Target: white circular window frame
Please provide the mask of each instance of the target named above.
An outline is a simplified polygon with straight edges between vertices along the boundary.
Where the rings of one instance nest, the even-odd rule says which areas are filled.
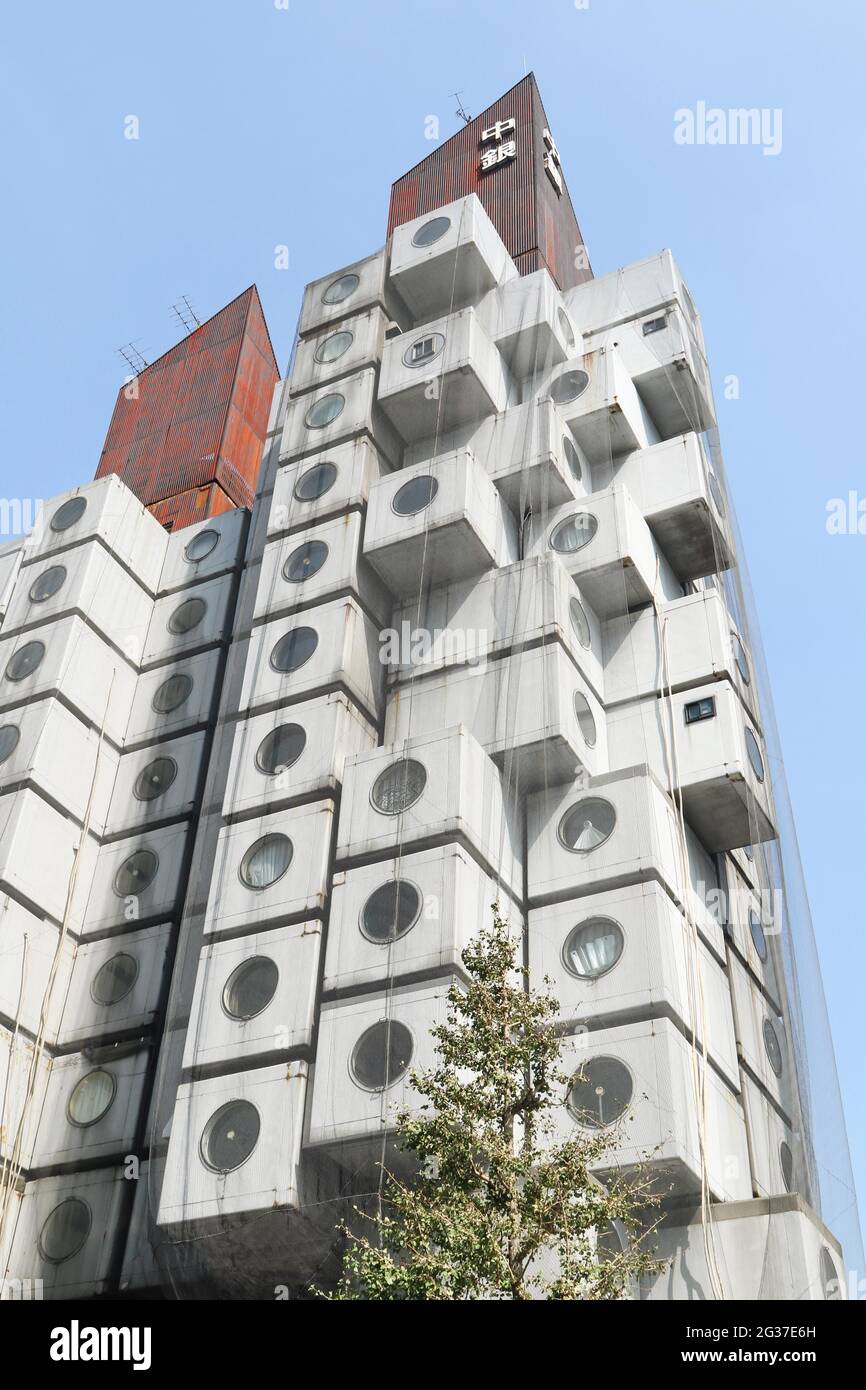
[[[293,487],[292,494],[295,500],[305,505],[312,505],[320,501],[332,488],[336,484],[339,472],[338,465],[327,459],[313,464],[298,476]],[[313,497],[304,497],[298,491],[304,479],[319,469],[329,468],[333,470],[333,474],[327,485]]]
[[[402,483],[397,489],[390,501],[390,508],[393,514],[403,520],[408,520],[419,515],[430,507],[437,498],[439,490],[439,480],[433,473],[423,473]],[[420,506],[411,511],[399,511],[396,506],[397,500],[402,493],[416,483],[428,479],[432,484],[429,499]]]
[[[113,1106],[118,1090],[117,1076],[102,1067],[96,1067],[79,1079],[67,1098],[66,1111],[66,1117],[69,1124],[78,1129],[88,1129],[99,1123],[107,1114]],[[71,1113],[71,1108],[74,1097],[80,1086],[91,1076],[98,1073],[109,1078],[111,1082],[111,1093],[106,1105],[94,1118],[86,1121],[76,1120]]]
[[[151,700],[151,708],[154,712],[163,716],[172,715],[183,706],[190,697],[194,688],[194,679],[185,672],[176,672],[171,676],[167,677],[156,689]],[[176,677],[180,677],[189,682],[188,688],[185,695],[173,705],[167,708],[162,708],[156,704],[157,697],[162,689]]]
[[[292,866],[295,856],[295,847],[291,837],[280,831],[271,831],[253,841],[244,852],[238,866],[238,877],[241,884],[246,890],[255,893],[263,893],[268,891],[283,879]],[[279,836],[287,841],[289,848],[289,857],[284,869],[274,878],[266,884],[258,885],[250,883],[243,875],[243,870],[253,851],[272,835]]]
[[[381,1018],[365,1026],[351,1048],[347,1062],[348,1071],[350,1078],[357,1088],[369,1095],[377,1095],[382,1094],[400,1083],[406,1077],[412,1066],[416,1053],[417,1041],[414,1031],[403,1019]],[[355,1057],[358,1047],[363,1039],[378,1024],[387,1024],[392,1027],[397,1024],[406,1029],[411,1041],[412,1048],[409,1060],[404,1069],[391,1081],[379,1086],[369,1086],[359,1079],[355,1070]]]
[[[402,358],[403,365],[409,370],[419,370],[426,367],[440,357],[446,345],[446,336],[440,332],[424,333],[417,336],[404,352]],[[413,349],[419,342],[423,342],[425,338],[432,338],[438,341],[434,351],[421,359],[414,361],[409,360]]]
[[[293,722],[277,725],[261,740],[255,752],[253,761],[257,771],[262,775],[268,777],[276,777],[295,766],[303,756],[308,744],[307,730],[301,725]],[[261,749],[267,741],[282,728],[299,730],[304,738],[299,751],[290,763],[278,764],[273,770],[263,766],[259,756]]]
[[[220,1177],[225,1177],[229,1174],[237,1171],[246,1164],[255,1153],[261,1139],[262,1127],[262,1115],[258,1107],[246,1097],[235,1097],[218,1107],[209,1118],[204,1127],[199,1143],[199,1157],[204,1167],[210,1172]],[[208,1159],[206,1155],[206,1146],[216,1121],[228,1108],[238,1104],[244,1104],[250,1106],[258,1116],[259,1124],[258,1132],[255,1142],[247,1155],[238,1163],[229,1168],[216,1167]]]
[[[31,585],[28,591],[28,601],[33,604],[40,604],[48,602],[59,593],[65,584],[68,577],[68,572],[65,566],[59,564],[49,566],[38,575]],[[46,595],[37,597],[33,593],[42,579],[60,572],[62,576],[56,586]]]
[[[369,793],[369,801],[372,808],[377,814],[392,817],[402,815],[418,803],[426,793],[429,783],[429,773],[425,764],[418,758],[409,757],[402,759],[398,759],[389,764],[378,773],[374,780]],[[415,762],[423,769],[425,776],[424,784],[421,790],[413,799],[397,810],[387,810],[377,805],[374,799],[375,790],[381,780],[388,772],[406,762]]]
[[[100,1008],[112,1008],[126,998],[134,989],[140,975],[140,963],[138,958],[129,951],[121,950],[108,957],[96,971],[90,983],[89,991],[92,1001]],[[95,992],[95,986],[101,972],[118,956],[125,957],[133,962],[135,968],[131,981],[125,990],[115,998],[108,1002],[99,999]]]
[[[620,923],[611,917],[606,917],[602,914],[595,914],[572,925],[568,930],[563,940],[561,951],[561,961],[569,977],[582,983],[591,985],[602,979],[617,967],[625,955],[626,945],[626,934]],[[619,951],[612,963],[596,974],[590,975],[581,974],[574,970],[570,964],[567,955],[567,949],[568,943],[574,933],[591,924],[600,920],[610,924],[619,933],[620,945]]]
[[[177,761],[168,754],[159,754],[140,770],[133,783],[133,795],[136,800],[145,805],[157,800],[173,786],[179,771]],[[171,779],[162,789],[156,792],[151,796],[141,796],[137,789],[139,782],[144,775],[156,762],[165,762],[171,764],[173,771]]]
[[[269,658],[269,664],[274,672],[279,676],[285,678],[292,676],[306,665],[315,655],[319,648],[319,634],[317,630],[307,624],[303,624],[299,627],[290,629],[279,638],[272,649]],[[309,631],[315,635],[316,641],[312,649],[303,660],[287,669],[276,665],[273,659],[274,653],[281,642],[293,632],[300,632]]]
[[[123,902],[130,897],[138,898],[154,884],[159,873],[160,859],[158,852],[147,846],[140,846],[138,850],[133,851],[118,867],[112,879],[112,887],[116,896]],[[116,885],[118,877],[125,866],[135,855],[144,851],[152,856],[156,864],[153,873],[146,884],[141,887],[137,892],[122,893],[118,890]]]
[[[588,371],[582,367],[565,367],[550,383],[549,391],[551,400],[555,407],[562,409],[570,406],[584,395],[591,383],[591,377]],[[567,376],[581,374],[585,379],[582,385],[576,390],[574,394],[566,398],[558,399],[552,394],[559,382],[564,380]]]
[[[280,570],[281,576],[285,583],[292,584],[300,584],[305,583],[319,574],[327,563],[330,556],[330,551],[328,543],[318,538],[314,538],[301,542],[287,557]],[[314,546],[320,546],[324,548],[324,553],[318,565],[310,573],[298,578],[293,578],[286,572],[291,562],[300,552]]]
[[[314,352],[314,360],[321,365],[329,365],[340,360],[352,347],[354,340],[354,333],[348,329],[338,329],[324,337]],[[329,342],[342,337],[349,339],[345,345],[334,357],[324,357],[320,355]]]
[[[93,1228],[93,1212],[88,1202],[83,1197],[76,1195],[64,1197],[49,1213],[42,1224],[37,1239],[37,1247],[40,1254],[48,1263],[59,1265],[73,1258],[79,1253],[89,1238]],[[46,1228],[58,1210],[69,1202],[75,1202],[84,1208],[88,1217],[88,1228],[77,1245],[62,1256],[53,1256],[48,1254],[44,1247],[42,1238]]]
[[[304,416],[304,426],[310,430],[324,430],[335,424],[342,414],[346,406],[346,399],[342,392],[336,392],[330,391],[312,402]],[[310,416],[315,410],[317,406],[333,399],[338,399],[340,404],[334,415],[322,423],[315,423],[310,420]]]
[[[343,303],[355,294],[360,287],[360,275],[353,271],[345,271],[330,281],[323,290],[320,297],[320,302],[328,307],[335,307]],[[337,297],[329,297],[330,292],[347,280],[354,280],[354,284]]]
[[[206,527],[194,535],[185,547],[183,552],[185,561],[190,564],[198,564],[209,557],[217,547],[221,538],[220,532],[211,527]],[[206,536],[213,538],[207,549],[197,556],[192,556],[188,553],[201,538]]]
[[[436,245],[448,234],[452,226],[452,219],[444,214],[439,214],[432,217],[428,217],[416,229],[412,237],[411,244],[416,249],[425,251]],[[440,232],[431,239],[423,241],[416,240],[427,227],[437,222],[445,224]]]
[[[572,854],[587,855],[602,847],[613,835],[617,827],[618,819],[616,807],[604,797],[592,795],[575,802],[562,813],[557,826],[557,838],[563,849]],[[584,849],[577,848],[568,844],[563,835],[562,828],[565,821],[573,811],[577,809],[585,800],[595,800],[604,802],[613,810],[614,820],[610,830],[604,837],[591,847]]]
[[[582,1130],[589,1133],[594,1133],[610,1130],[626,1116],[633,1106],[635,1097],[635,1077],[631,1067],[620,1057],[612,1053],[602,1053],[587,1060],[587,1067],[594,1061],[610,1060],[620,1065],[629,1076],[631,1084],[631,1092],[628,1102],[618,1114],[605,1124],[598,1123],[593,1125],[588,1125],[579,1119],[572,1108],[570,1101],[572,1091],[580,1069],[571,1077],[566,1097],[566,1108],[573,1122]]]
[[[582,554],[593,542],[599,534],[600,528],[598,519],[593,512],[585,510],[578,510],[554,524],[549,533],[548,542],[549,549],[554,553],[565,558]],[[561,548],[555,544],[555,537],[570,524],[574,524],[581,517],[587,517],[595,525],[589,538],[580,545],[572,548]]]
[[[220,993],[220,1005],[224,1014],[234,1024],[245,1024],[258,1017],[268,1009],[276,997],[280,981],[280,973],[278,964],[272,957],[261,954],[257,954],[238,963],[230,972]],[[259,960],[267,961],[276,971],[276,979],[272,993],[265,1003],[254,1013],[248,1015],[240,1016],[231,1013],[226,1002],[226,997],[233,980],[242,971],[249,968],[252,964]]]
[[[368,894],[358,914],[358,927],[363,938],[377,948],[387,948],[402,940],[414,930],[421,918],[424,906],[424,895],[417,883],[407,878],[402,878],[398,880],[388,880],[384,883],[379,885]],[[418,901],[417,911],[410,924],[397,936],[385,939],[377,938],[369,934],[364,925],[364,913],[371,896],[393,882],[414,889],[417,895]]]

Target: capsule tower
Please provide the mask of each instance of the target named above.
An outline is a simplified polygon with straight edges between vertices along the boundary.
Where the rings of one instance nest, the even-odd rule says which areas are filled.
[[[594,276],[535,79],[530,74],[393,185],[385,248],[306,287],[290,373],[263,408],[275,376],[257,298],[245,305],[239,341],[217,373],[190,372],[188,404],[116,410],[97,480],[47,505],[41,538],[5,553],[7,605],[0,641],[0,1092],[3,1096],[0,1253],[9,1278],[40,1278],[53,1297],[121,1291],[176,1297],[300,1298],[337,1276],[340,1221],[377,1195],[382,1157],[394,1164],[393,1111],[413,1099],[408,1071],[434,1062],[430,1027],[444,1019],[446,993],[493,900],[523,939],[532,978],[553,977],[572,1084],[563,1091],[560,1126],[611,1127],[619,1169],[648,1154],[664,1194],[656,1247],[666,1267],[633,1291],[636,1298],[844,1298],[858,1240],[854,1196],[825,1012],[776,733],[721,456],[701,319],[670,251]],[[200,394],[227,390],[222,430],[204,430]],[[254,499],[250,461],[264,454]]]

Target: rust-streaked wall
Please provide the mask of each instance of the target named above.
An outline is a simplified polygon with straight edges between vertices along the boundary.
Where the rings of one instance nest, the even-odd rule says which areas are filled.
[[[128,399],[128,387],[120,390],[95,476],[115,472],[164,524],[178,528],[237,506],[249,506],[253,501],[273,389],[279,376],[257,290],[252,286],[147,368],[136,378],[137,396]]]
[[[545,172],[543,132],[548,125],[535,77],[531,73],[393,184],[389,212],[388,237],[396,226],[473,192],[478,196],[522,275],[546,266],[559,289],[568,289],[593,277],[564,176],[561,196]],[[486,172],[480,169],[483,130],[512,116],[515,120],[516,157]]]

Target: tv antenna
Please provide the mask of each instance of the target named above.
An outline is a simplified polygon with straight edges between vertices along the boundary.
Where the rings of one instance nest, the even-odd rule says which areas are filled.
[[[461,98],[461,92],[457,91],[451,94],[457,99],[458,104],[456,114],[460,116],[466,124],[470,123],[472,118],[467,112],[464,107]]]
[[[140,339],[135,342],[130,342],[121,346],[116,350],[130,369],[133,376],[137,376],[148,364],[146,359],[137,348],[136,344]]]
[[[186,332],[189,333],[202,324],[189,301],[187,296],[183,295],[178,302],[171,306],[172,311],[178,319]]]

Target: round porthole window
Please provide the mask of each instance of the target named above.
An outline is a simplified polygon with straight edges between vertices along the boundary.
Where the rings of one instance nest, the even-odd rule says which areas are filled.
[[[582,480],[582,468],[580,458],[576,447],[572,441],[567,436],[563,438],[563,450],[568,467],[574,479],[578,482]]]
[[[338,418],[345,406],[345,397],[339,393],[331,393],[320,398],[311,405],[305,414],[305,423],[308,428],[314,429],[325,428]]]
[[[223,1009],[230,1018],[237,1021],[248,1021],[264,1011],[273,998],[277,988],[279,973],[274,961],[264,955],[244,961],[232,971],[223,989],[222,1000]]]
[[[386,1089],[397,1081],[408,1070],[413,1053],[413,1040],[408,1028],[399,1021],[381,1020],[365,1030],[354,1046],[351,1061],[351,1072],[356,1083],[364,1089],[373,1091]]]
[[[159,862],[157,854],[150,849],[141,849],[134,852],[121,865],[114,876],[114,890],[117,896],[124,898],[138,895],[147,889],[153,882],[157,873]]]
[[[596,724],[587,697],[581,691],[575,691],[573,699],[574,710],[580,732],[586,746],[592,749],[595,745],[597,736]]]
[[[52,517],[50,524],[52,530],[56,532],[62,532],[73,526],[83,515],[87,507],[87,499],[81,496],[77,496],[69,499],[60,506]]]
[[[226,1174],[240,1167],[249,1159],[258,1142],[261,1124],[259,1112],[252,1103],[242,1100],[233,1100],[222,1106],[212,1115],[203,1132],[200,1148],[201,1157],[206,1166],[213,1171]]]
[[[570,351],[573,347],[575,343],[575,336],[568,316],[560,306],[557,310],[557,317],[561,332],[566,346]]]
[[[588,387],[590,379],[588,373],[582,369],[573,369],[563,373],[551,384],[550,395],[554,402],[561,405],[567,404],[577,399]]]
[[[792,1151],[788,1143],[782,1140],[779,1150],[779,1162],[785,1189],[788,1193],[795,1191],[794,1168],[794,1159]]]
[[[100,967],[93,979],[90,989],[92,1000],[103,1007],[109,1007],[119,1002],[130,993],[138,977],[139,967],[137,959],[129,953],[117,952]]]
[[[90,1209],[85,1202],[78,1198],[67,1198],[53,1209],[42,1226],[38,1240],[39,1251],[43,1258],[52,1263],[59,1264],[71,1258],[81,1250],[90,1232],[92,1219]]]
[[[412,479],[399,488],[391,503],[393,511],[398,515],[405,516],[414,515],[427,507],[434,499],[438,491],[438,480],[430,475],[423,475]]]
[[[318,645],[318,635],[314,629],[309,627],[300,627],[291,630],[278,640],[271,653],[270,664],[275,671],[286,674],[296,671],[312,657]]]
[[[591,645],[591,632],[586,614],[580,602],[575,598],[571,598],[569,604],[569,613],[572,627],[579,643],[584,649],[589,649]]]
[[[624,950],[624,937],[621,927],[611,919],[603,917],[593,917],[571,929],[565,941],[562,952],[563,963],[571,975],[584,980],[593,980],[601,977],[616,965]]]
[[[11,724],[0,727],[0,764],[9,758],[14,751],[18,744],[20,739],[20,732],[17,726]]]
[[[179,673],[171,676],[158,687],[152,699],[152,708],[155,712],[164,714],[172,712],[184,704],[193,689],[193,679],[185,673]]]
[[[354,337],[352,331],[346,330],[331,335],[324,339],[316,350],[314,356],[316,361],[323,364],[332,363],[342,357],[352,345]]]
[[[263,890],[273,885],[287,872],[293,857],[293,848],[291,840],[283,833],[270,833],[258,839],[246,852],[241,862],[239,873],[242,882],[248,887],[255,890]]]
[[[138,800],[145,801],[155,800],[171,787],[177,776],[178,767],[174,759],[168,756],[161,756],[154,759],[143,768],[136,778],[133,789],[134,795]]]
[[[285,562],[282,572],[286,582],[301,583],[313,576],[323,567],[330,550],[325,542],[318,540],[312,540],[304,543],[295,549]]]
[[[758,781],[763,783],[765,775],[764,763],[756,737],[750,728],[746,727],[745,732],[745,740],[748,757],[753,770]]]
[[[761,961],[766,962],[768,955],[768,949],[762,923],[759,915],[754,909],[750,909],[749,916],[750,932],[755,949]]]
[[[267,775],[275,775],[291,767],[300,757],[306,745],[306,733],[299,724],[284,724],[274,729],[263,739],[256,753],[255,762],[259,770]]]
[[[40,574],[31,586],[29,592],[29,598],[32,603],[39,603],[45,601],[54,596],[62,588],[67,576],[67,570],[63,565],[51,567]]]
[[[412,238],[412,244],[417,247],[427,247],[435,243],[445,235],[451,226],[451,219],[446,216],[438,216],[422,224],[415,232]]]
[[[360,924],[363,935],[376,944],[386,944],[397,940],[408,933],[419,919],[422,907],[422,897],[416,886],[407,880],[397,879],[383,884],[368,896],[361,913]]]
[[[206,528],[196,533],[185,546],[184,553],[184,558],[191,563],[199,562],[211,554],[218,544],[220,537],[219,532],[211,528]]]
[[[783,1069],[783,1060],[781,1047],[775,1027],[771,1019],[765,1018],[763,1024],[763,1036],[766,1054],[773,1072],[777,1077],[781,1077]]]
[[[328,284],[321,296],[323,304],[334,305],[343,302],[356,291],[360,283],[359,276],[354,273],[346,273]]]
[[[420,762],[407,758],[392,764],[378,775],[372,787],[371,800],[375,809],[384,814],[392,815],[399,814],[412,806],[421,796],[425,790],[427,778],[426,770]]]
[[[744,648],[737,634],[732,631],[731,636],[732,647],[735,664],[740,675],[745,684],[750,684],[750,671],[748,662]]]
[[[725,507],[724,498],[717,477],[713,472],[708,470],[707,476],[708,490],[715,506],[721,518],[725,516]]]
[[[616,814],[612,804],[602,798],[587,797],[573,805],[562,817],[558,831],[560,842],[570,851],[586,853],[600,845],[612,834],[616,821]]]
[[[188,599],[179,605],[170,616],[168,623],[168,630],[175,635],[183,635],[195,629],[201,622],[205,615],[207,607],[206,602],[197,596]]]
[[[402,358],[404,365],[410,368],[418,368],[424,366],[438,357],[444,347],[446,339],[443,334],[436,332],[426,334],[413,342],[405,351]]]
[[[577,552],[589,544],[597,533],[598,525],[596,517],[589,513],[578,513],[562,521],[555,527],[550,538],[550,546],[556,553],[567,554]]]
[[[633,1096],[633,1083],[630,1071],[620,1060],[609,1056],[602,1056],[591,1059],[573,1080],[567,1096],[567,1106],[573,1118],[584,1127],[594,1129],[606,1128],[612,1124],[627,1110]]]
[[[820,1257],[820,1273],[823,1296],[826,1301],[840,1301],[842,1297],[838,1272],[835,1263],[829,1250],[826,1246],[822,1246]]]
[[[294,488],[294,495],[297,500],[307,502],[316,500],[329,491],[336,481],[338,469],[330,460],[315,465],[302,474],[298,479]]]
[[[114,1075],[102,1069],[97,1069],[90,1072],[79,1081],[70,1094],[67,1105],[67,1117],[70,1123],[78,1127],[85,1128],[97,1123],[109,1110],[113,1102],[117,1088],[117,1083]]]
[[[610,1222],[603,1230],[597,1233],[596,1240],[596,1256],[600,1263],[607,1263],[623,1255],[628,1249],[628,1238],[618,1230],[622,1223],[618,1222]]]
[[[27,643],[14,652],[6,666],[5,674],[7,679],[14,682],[24,680],[38,668],[45,654],[45,645],[40,641],[32,641]]]

